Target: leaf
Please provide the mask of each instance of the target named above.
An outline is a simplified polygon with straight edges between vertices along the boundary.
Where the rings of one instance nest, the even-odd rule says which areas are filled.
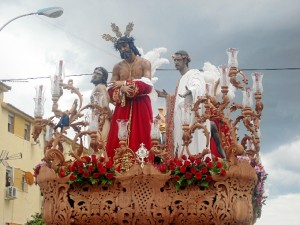
[[[203,180],[202,182],[201,180],[200,186],[203,187],[208,187],[209,186],[209,182],[205,180]]]

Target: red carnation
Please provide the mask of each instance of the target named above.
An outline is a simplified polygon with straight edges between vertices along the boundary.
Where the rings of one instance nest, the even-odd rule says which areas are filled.
[[[186,155],[182,155],[182,159],[185,160],[187,160],[187,156]]]
[[[202,177],[203,176],[201,172],[197,172],[195,175],[196,180],[200,180]]]
[[[69,166],[70,173],[71,172],[72,172],[76,170],[76,167],[73,165]]]
[[[206,156],[205,161],[207,163],[211,161],[211,158],[207,157]]]
[[[107,168],[103,167],[99,169],[100,174],[105,174],[107,170],[105,169]]]
[[[84,179],[85,178],[88,178],[89,176],[89,174],[86,170],[83,174]]]
[[[61,169],[59,173],[60,178],[61,177],[65,177],[66,175],[66,171],[63,169]]]
[[[93,164],[96,164],[97,162],[97,160],[96,155],[91,155],[91,159]]]
[[[184,174],[186,175],[185,176],[187,180],[189,180],[193,177],[192,173],[188,172]]]
[[[202,167],[204,168],[201,168],[201,172],[204,174],[208,172],[208,169],[206,167]]]
[[[89,173],[90,172],[93,172],[95,168],[94,166],[90,165],[88,168]]]
[[[211,182],[212,181],[212,177],[210,176],[206,176],[206,181]]]
[[[84,170],[81,166],[79,169],[78,167],[78,172],[79,174],[83,174],[84,172]]]
[[[175,165],[170,165],[170,170],[173,171],[177,168],[176,167]]]
[[[82,159],[88,163],[92,160],[91,159],[89,156],[83,156]]]
[[[170,160],[169,163],[169,165],[175,165],[175,164],[174,160]]]
[[[106,161],[106,167],[109,169],[113,167],[113,162],[112,161],[108,161],[107,163]]]
[[[107,173],[106,176],[107,179],[112,180],[114,176],[114,174],[112,173]]]
[[[195,160],[195,164],[198,165],[202,164],[201,163],[201,160],[199,158]]]
[[[100,162],[104,162],[105,160],[105,158],[104,157],[100,157]]]
[[[160,170],[160,172],[166,172],[167,168],[166,165],[162,164],[161,164],[159,168]]]
[[[182,166],[182,161],[181,160],[177,160],[176,162],[176,166]]]
[[[173,178],[176,183],[180,178],[180,176],[179,175],[175,175]]]
[[[70,177],[69,178],[70,181],[74,181],[76,179],[76,175],[72,173]]]
[[[216,165],[217,168],[221,168],[223,166],[221,162],[217,162]]]
[[[221,170],[220,173],[221,176],[226,176],[226,170]]]
[[[96,179],[100,177],[100,174],[99,173],[95,173],[91,176],[95,179]]]
[[[196,174],[197,173],[197,169],[194,167],[193,166],[190,170],[190,171],[192,174]]]
[[[213,166],[212,162],[208,162],[207,165],[208,168],[212,168]]]
[[[183,173],[187,172],[186,171],[186,167],[185,166],[181,166],[180,168],[180,172]]]
[[[188,167],[191,165],[191,162],[189,161],[185,161],[184,164],[187,168]]]
[[[195,157],[193,156],[189,156],[189,160],[193,163],[195,161]]]

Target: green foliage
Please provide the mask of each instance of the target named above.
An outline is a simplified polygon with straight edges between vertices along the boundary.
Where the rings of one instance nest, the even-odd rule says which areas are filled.
[[[27,219],[27,223],[24,225],[45,225],[45,224],[42,217],[41,213],[37,213],[31,216],[32,218],[32,219],[28,221]]]

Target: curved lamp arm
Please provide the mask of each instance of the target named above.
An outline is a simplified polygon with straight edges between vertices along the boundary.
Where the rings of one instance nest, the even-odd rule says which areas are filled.
[[[62,15],[63,13],[63,9],[59,7],[51,7],[47,8],[41,9],[36,12],[26,14],[18,16],[10,20],[3,25],[0,29],[0,31],[6,26],[13,21],[19,18],[31,15],[43,15],[52,18],[56,18]]]

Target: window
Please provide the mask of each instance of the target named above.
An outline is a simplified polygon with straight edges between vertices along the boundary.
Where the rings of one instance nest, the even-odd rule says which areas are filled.
[[[5,185],[6,187],[11,186],[13,186],[13,168],[8,166],[7,168],[6,166],[6,185]]]
[[[24,126],[24,139],[29,141],[30,139],[30,123],[26,122]]]
[[[8,119],[8,132],[14,133],[14,121],[15,117],[14,114],[10,113],[9,112]]]
[[[22,173],[22,186],[21,184],[22,188],[23,193],[24,192],[28,192],[28,185],[26,179],[26,174],[23,170]]]

